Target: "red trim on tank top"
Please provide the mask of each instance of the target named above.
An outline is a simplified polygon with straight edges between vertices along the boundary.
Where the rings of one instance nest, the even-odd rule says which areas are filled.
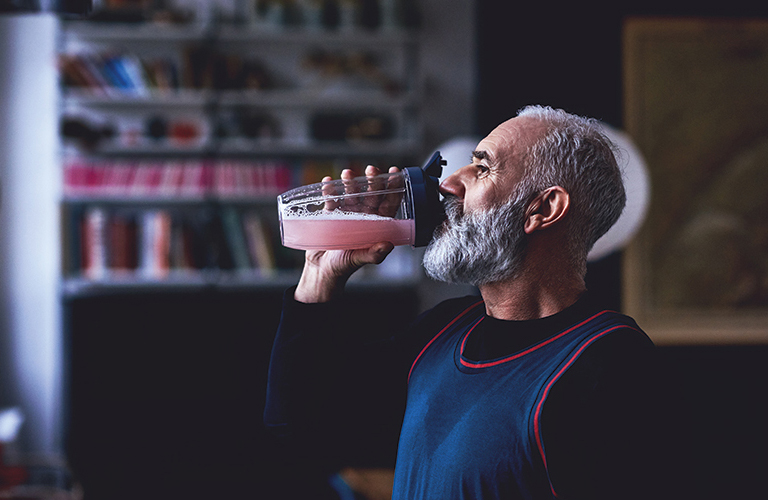
[[[492,361],[476,363],[466,360],[463,356],[464,348],[468,337],[475,325],[464,335],[460,350],[461,355],[460,361],[463,366],[470,368],[487,368],[508,362],[521,357],[542,347],[556,340],[589,322],[601,315],[610,311],[602,311],[574,326],[540,343],[536,344],[529,348],[507,357]]]
[[[420,358],[431,344],[450,327],[457,321],[471,310],[483,302],[481,299],[480,301],[474,303],[468,307],[458,315],[452,320],[429,341],[420,352],[414,360],[410,369],[407,380],[409,381],[414,368]]]

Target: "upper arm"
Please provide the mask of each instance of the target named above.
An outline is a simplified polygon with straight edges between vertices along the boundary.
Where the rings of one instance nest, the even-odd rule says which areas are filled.
[[[585,499],[629,498],[642,492],[636,485],[633,492],[625,489],[640,480],[654,438],[651,425],[656,383],[656,356],[654,347],[644,334],[630,329],[624,329],[612,333],[597,341],[585,351],[553,386],[542,410],[541,429],[551,482],[562,498]]]

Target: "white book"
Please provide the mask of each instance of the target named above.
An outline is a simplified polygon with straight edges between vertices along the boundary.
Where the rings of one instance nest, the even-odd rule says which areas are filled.
[[[107,243],[107,236],[106,232],[107,224],[107,215],[105,210],[99,207],[91,207],[86,210],[84,215],[82,239],[83,261],[83,273],[89,279],[96,280],[103,279],[106,274],[108,266]]]

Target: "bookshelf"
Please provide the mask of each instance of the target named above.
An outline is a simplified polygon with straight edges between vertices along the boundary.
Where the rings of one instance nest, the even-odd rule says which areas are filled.
[[[63,22],[60,36],[61,122],[63,178],[63,293],[68,297],[117,291],[224,289],[280,289],[295,282],[304,254],[281,247],[275,200],[278,193],[351,167],[361,172],[366,164],[420,165],[422,128],[419,109],[423,86],[418,69],[418,34],[406,28],[370,29],[344,27],[337,29],[212,21],[181,24],[95,22],[80,20]],[[420,277],[413,253],[402,252],[390,268],[365,270],[352,286],[414,285]]]

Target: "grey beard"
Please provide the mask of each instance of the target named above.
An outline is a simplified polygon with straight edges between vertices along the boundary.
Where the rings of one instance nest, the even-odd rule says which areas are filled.
[[[451,283],[462,283],[478,286],[514,278],[519,273],[525,253],[527,242],[523,226],[527,198],[516,196],[504,204],[485,210],[462,214],[462,204],[452,197],[447,199],[445,205],[447,220],[436,231],[424,254],[423,263],[427,275],[434,279]]]

